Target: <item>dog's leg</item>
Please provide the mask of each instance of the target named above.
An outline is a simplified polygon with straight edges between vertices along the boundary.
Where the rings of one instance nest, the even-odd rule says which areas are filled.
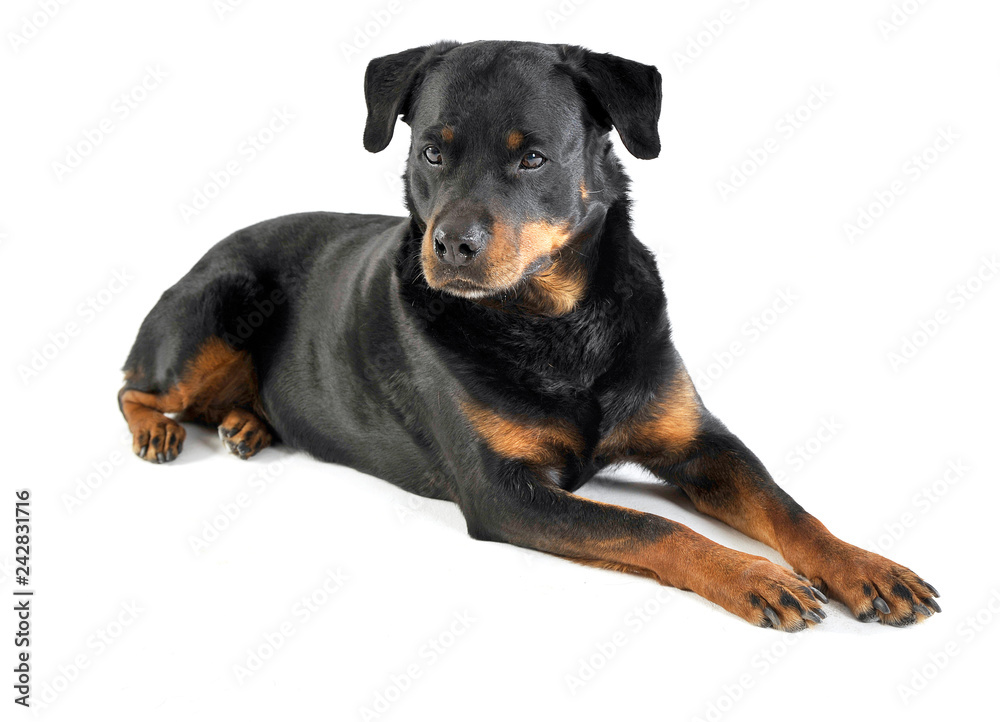
[[[144,375],[141,368],[127,368],[126,386],[119,392],[119,404],[133,437],[133,451],[141,458],[156,463],[171,462],[181,452],[186,433],[179,421],[198,421],[218,426],[219,434],[228,450],[242,459],[247,459],[271,443],[272,438],[266,423],[261,420],[255,373],[249,354],[245,351],[237,351],[217,337],[210,337],[201,342],[193,356],[185,361],[175,361],[177,381],[165,388],[159,388]],[[179,413],[178,421],[166,417],[166,413]]]
[[[249,410],[242,408],[233,408],[223,419],[218,427],[220,437],[228,450],[242,459],[247,459],[271,444],[272,436],[265,422]]]
[[[251,351],[255,343],[266,343],[270,328],[279,322],[272,285],[263,285],[241,257],[238,246],[219,244],[198,265],[160,298],[143,322],[124,367],[125,381],[117,400],[133,436],[133,451],[142,458],[155,463],[170,462],[180,453],[186,432],[179,422],[196,421],[216,426],[228,451],[246,460],[272,442],[259,395],[258,378]],[[257,311],[263,298],[273,313],[267,318]],[[263,320],[251,327],[246,320],[252,312]],[[165,415],[178,414],[176,421]]]
[[[650,576],[667,585],[694,591],[755,625],[797,632],[825,616],[817,599],[804,580],[768,560],[721,546],[683,526],[661,517],[618,506],[591,501],[555,487],[541,473],[515,461],[502,460],[489,475],[489,483],[465,491],[460,502],[473,538],[505,542],[589,563]]]
[[[685,371],[680,367],[661,398],[637,419],[623,425],[611,439],[627,457],[646,466],[660,478],[677,484],[701,511],[778,550],[796,571],[808,577],[814,585],[846,605],[860,621],[879,621],[896,626],[908,625],[941,610],[935,600],[936,590],[910,570],[881,556],[842,541],[799,505],[775,483],[758,458],[720,422],[704,410]]]
[[[174,460],[182,450],[186,432],[181,424],[165,415],[164,412],[176,412],[182,410],[179,397],[176,393],[172,394],[159,394],[144,392],[125,387],[119,394],[119,405],[133,438],[133,452],[142,459],[156,463],[162,463]]]

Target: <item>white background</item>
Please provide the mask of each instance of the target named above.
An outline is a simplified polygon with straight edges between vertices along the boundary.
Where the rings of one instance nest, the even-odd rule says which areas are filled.
[[[969,281],[997,251],[999,8],[991,2],[916,3],[864,2],[541,3],[387,2],[329,3],[248,1],[222,16],[213,1],[68,3],[46,18],[40,1],[14,0],[2,11],[2,155],[3,471],[0,593],[11,599],[14,488],[32,489],[33,689],[50,719],[583,719],[959,719],[980,708],[995,681],[1000,582],[996,560],[998,280]],[[443,39],[511,38],[575,43],[658,65],[663,74],[662,155],[651,162],[623,156],[634,181],[636,232],[658,255],[678,345],[707,403],[833,532],[911,567],[941,589],[944,614],[904,630],[857,623],[835,602],[821,626],[795,636],[756,628],[689,593],[509,547],[472,541],[456,506],[412,497],[384,482],[273,447],[247,463],[226,455],[214,433],[192,428],[180,460],[160,467],[134,459],[115,401],[122,365],[141,320],[157,299],[217,240],[260,219],[309,210],[401,213],[400,171],[409,133],[401,124],[389,149],[374,156],[362,149],[364,66],[372,57]],[[582,494],[667,515],[726,545],[778,557],[710,519],[631,468],[583,487]],[[199,214],[184,219],[181,208],[233,159],[242,170]],[[239,146],[283,108],[295,117],[250,163]],[[3,621],[3,707],[12,708],[13,614]],[[68,174],[56,169],[104,118],[111,129]],[[851,243],[844,226],[872,203],[878,218]],[[750,178],[724,200],[718,186],[745,161]],[[283,627],[292,632],[261,667],[252,660]],[[166,74],[156,87],[139,91],[148,66]],[[920,324],[943,310],[947,321],[921,336]],[[907,339],[920,347],[903,363],[892,363]],[[198,554],[190,541],[225,526]],[[783,117],[798,110],[803,121],[790,137]],[[119,95],[145,96],[124,114]],[[953,138],[941,153],[932,149],[941,130]],[[747,159],[771,139],[762,166]],[[803,109],[816,87],[831,97]],[[932,158],[917,174],[912,155]],[[306,615],[300,599],[322,600]],[[795,300],[772,310],[784,291]]]

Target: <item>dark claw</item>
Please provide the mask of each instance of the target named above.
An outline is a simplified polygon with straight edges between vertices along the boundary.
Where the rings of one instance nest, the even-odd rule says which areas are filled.
[[[939,604],[932,598],[928,598],[924,600],[935,612],[940,613],[942,610]]]
[[[822,608],[818,608],[814,610],[812,610],[812,611],[823,619],[827,618],[827,614]]]
[[[777,614],[773,609],[768,606],[764,606],[764,613],[770,621],[771,625],[775,628],[780,628],[781,625],[780,620]]]
[[[880,597],[876,597],[873,602],[874,607],[880,612],[884,614],[890,614],[890,609],[887,603]]]
[[[143,458],[146,456],[148,449],[148,444],[146,444],[141,447],[138,453],[138,456]]]
[[[802,615],[804,619],[806,619],[815,623],[820,623],[823,618],[818,614],[815,611],[809,610]]]
[[[157,452],[156,455],[157,463],[163,463],[165,460],[165,455],[161,452]]]
[[[922,604],[914,604],[914,610],[920,614],[929,617],[932,613],[930,609]]]
[[[166,454],[166,461],[168,462],[172,461],[176,458],[176,454],[171,450],[168,450]]]
[[[930,584],[925,581],[921,580],[922,584],[932,593],[934,597],[940,597],[939,592]]]
[[[815,587],[810,587],[812,592],[821,602],[825,604],[829,602],[828,597]]]

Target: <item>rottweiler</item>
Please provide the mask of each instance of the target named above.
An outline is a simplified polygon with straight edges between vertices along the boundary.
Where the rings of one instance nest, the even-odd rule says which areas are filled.
[[[629,181],[609,139],[613,127],[627,152],[643,160],[658,156],[661,79],[656,67],[572,45],[487,41],[428,45],[371,60],[365,72],[365,149],[378,153],[390,143],[398,116],[412,129],[404,180],[406,216],[314,212],[279,217],[238,231],[213,247],[178,283],[165,292],[144,321],[124,368],[125,384],[117,397],[140,459],[169,463],[183,450],[185,420],[216,426],[227,449],[245,460],[276,440],[326,461],[349,466],[420,495],[456,502],[474,539],[510,543],[598,566],[648,576],[665,585],[696,592],[755,625],[795,632],[822,621],[828,596],[843,602],[857,619],[904,627],[940,611],[935,589],[908,568],[841,540],[779,488],[756,456],[705,407],[673,343],[656,260],[631,229]],[[686,493],[697,509],[776,549],[795,570],[722,546],[667,518],[585,498],[575,493],[596,471],[625,462],[636,463]]]

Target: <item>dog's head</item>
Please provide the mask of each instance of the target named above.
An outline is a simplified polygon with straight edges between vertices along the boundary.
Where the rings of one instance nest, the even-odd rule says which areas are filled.
[[[661,96],[660,75],[654,67],[573,46],[557,46],[534,43],[486,41],[465,44],[447,43],[413,49],[370,61],[364,80],[368,114],[363,143],[373,153],[389,145],[398,115],[411,126],[411,144],[405,180],[409,210],[423,231],[420,263],[429,286],[470,299],[500,294],[534,275],[547,273],[588,222],[606,210],[609,200],[604,187],[608,163],[614,163],[606,135],[615,126],[627,150],[640,159],[657,157],[660,146],[657,128]]]

